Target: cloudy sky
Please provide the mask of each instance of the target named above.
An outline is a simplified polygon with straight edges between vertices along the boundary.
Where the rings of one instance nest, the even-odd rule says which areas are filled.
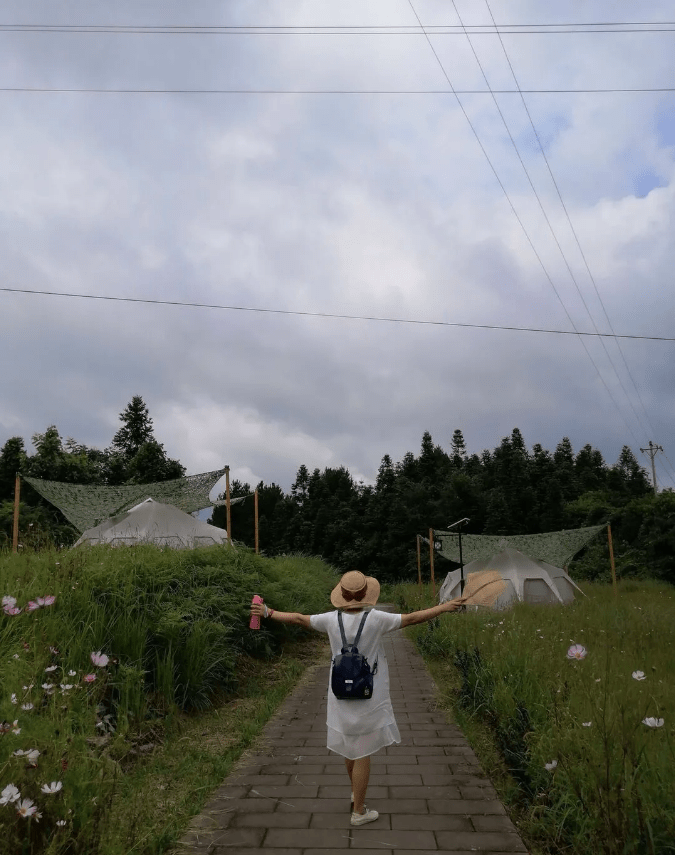
[[[134,394],[144,397],[165,450],[195,473],[229,464],[234,478],[290,486],[299,467],[347,466],[357,480],[373,481],[382,456],[417,452],[425,429],[446,449],[455,428],[462,428],[470,453],[493,447],[517,425],[528,443],[552,448],[567,434],[576,450],[590,442],[613,464],[625,443],[648,465],[640,449],[652,440],[664,447],[657,472],[662,487],[675,484],[675,343],[477,328],[458,324],[675,337],[675,91],[588,92],[593,89],[664,89],[675,81],[675,27],[671,2],[620,3],[597,0],[543,4],[534,0],[310,0],[201,0],[35,1],[4,0],[0,22],[0,286],[0,443],[57,425],[62,437],[105,448],[119,425],[118,416]],[[27,293],[23,290],[201,304],[211,308]],[[653,26],[589,27],[583,24],[639,21]]]

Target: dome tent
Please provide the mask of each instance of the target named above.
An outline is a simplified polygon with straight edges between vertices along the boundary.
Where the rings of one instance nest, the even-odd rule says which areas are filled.
[[[497,570],[507,583],[506,589],[493,606],[494,610],[507,608],[516,601],[520,601],[539,604],[567,604],[573,601],[575,590],[583,594],[564,569],[557,567],[542,560],[533,559],[516,549],[506,547],[489,558],[477,558],[464,566],[464,580],[471,573],[487,570]],[[439,601],[444,602],[460,596],[460,568],[448,573],[439,593]]]
[[[154,501],[151,497],[125,512],[109,519],[85,531],[75,545],[87,544],[133,545],[141,543],[148,543],[180,549],[208,546],[227,542],[227,531],[195,518],[173,506]]]

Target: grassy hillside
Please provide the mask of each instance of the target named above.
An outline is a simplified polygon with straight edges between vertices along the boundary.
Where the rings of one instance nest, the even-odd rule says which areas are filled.
[[[573,853],[591,851],[605,855],[664,855],[675,851],[675,588],[662,583],[645,581],[620,583],[617,600],[609,585],[581,583],[586,596],[563,608],[521,604],[506,612],[471,612],[448,616],[411,631],[440,688],[445,703],[452,710],[534,853]],[[404,610],[416,609],[427,602],[414,584],[396,587],[395,598]]]
[[[267,623],[258,631],[248,630],[248,605],[255,592],[281,610],[309,612],[324,611],[336,574],[320,560],[298,557],[264,559],[248,551],[216,547],[181,552],[146,546],[0,555],[0,687],[0,802],[0,837],[7,855],[34,853],[127,853],[133,840],[135,853],[161,852],[172,842],[186,818],[199,808],[199,800],[226,775],[231,764],[255,736],[305,668],[308,633],[299,628]],[[213,751],[193,738],[195,722],[219,716],[220,743]],[[151,810],[147,780],[162,781],[172,790],[170,816]],[[42,790],[55,781],[55,793]]]

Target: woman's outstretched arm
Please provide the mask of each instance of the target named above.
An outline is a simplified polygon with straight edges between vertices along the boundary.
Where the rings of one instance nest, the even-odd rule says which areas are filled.
[[[421,610],[406,614],[402,614],[401,618],[401,628],[426,622],[444,613],[456,611],[463,605],[464,601],[461,597],[427,609]]]
[[[253,603],[251,606],[251,614],[265,618],[278,621],[284,623],[289,623],[299,625],[309,629],[311,627],[310,620],[310,616],[297,613],[288,613],[282,612],[272,609],[261,603]]]

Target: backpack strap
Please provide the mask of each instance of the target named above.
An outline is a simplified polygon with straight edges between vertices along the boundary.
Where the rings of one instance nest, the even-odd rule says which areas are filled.
[[[356,638],[355,638],[353,646],[358,648],[358,645],[365,622],[368,616],[368,611],[364,612],[364,613],[359,626]]]
[[[338,610],[338,622],[341,635],[342,647],[347,647],[347,643],[346,639],[341,611]],[[356,637],[353,643],[353,647],[358,647],[358,643],[368,614],[367,610],[363,615],[358,630]]]

